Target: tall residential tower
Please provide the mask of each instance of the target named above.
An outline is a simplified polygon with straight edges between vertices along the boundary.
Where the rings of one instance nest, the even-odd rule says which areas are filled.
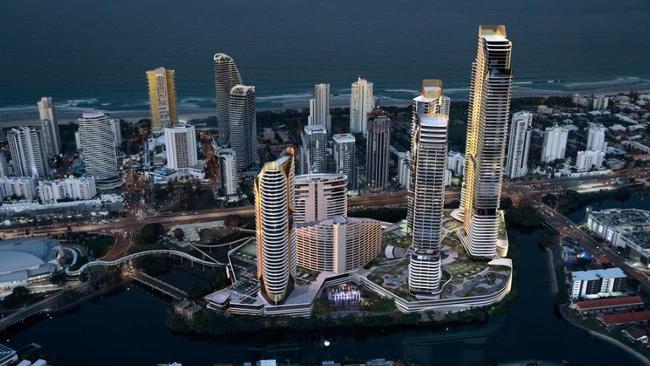
[[[240,171],[244,170],[254,163],[258,161],[257,150],[257,133],[255,103],[255,86],[235,85],[230,91],[228,111],[229,131],[231,148],[236,152],[237,166]]]
[[[507,153],[505,172],[506,176],[511,179],[521,178],[527,175],[528,171],[528,155],[530,147],[530,142],[532,130],[532,113],[524,111],[513,114],[510,130]]]
[[[86,167],[86,172],[90,175],[94,177],[98,189],[103,190],[113,189],[121,186],[122,180],[115,133],[113,120],[107,115],[101,112],[91,112],[87,113],[83,113],[82,117],[77,120],[81,154]]]
[[[552,127],[548,127],[545,129],[542,149],[541,161],[547,163],[559,159],[564,159],[565,157],[567,143],[569,130],[556,124]]]
[[[297,261],[296,254],[296,241],[293,216],[294,204],[295,150],[290,147],[285,150],[279,158],[274,161],[266,163],[254,181],[258,259],[258,275],[261,285],[261,292],[267,300],[275,304],[282,304],[291,291],[296,272]]]
[[[167,166],[168,168],[176,170],[194,167],[198,164],[198,159],[195,128],[190,125],[179,125],[172,128],[164,128],[166,150]]]
[[[38,179],[44,179],[48,173],[46,156],[43,147],[42,132],[40,128],[28,127],[27,126],[12,128],[7,134],[7,138],[9,145],[14,173],[17,177],[30,177]]]
[[[447,113],[448,99],[442,96],[442,83],[438,80],[424,80],[422,95],[414,99],[413,107],[410,166],[412,178],[409,190],[409,233],[412,239],[413,252],[409,264],[409,289],[411,293],[432,295],[438,292],[441,275],[441,260],[440,253],[442,237],[442,226],[445,192],[445,179],[446,169],[448,117]]]
[[[148,83],[150,106],[152,124],[152,128],[156,129],[172,127],[177,120],[175,82],[174,77],[176,71],[160,67],[153,70],[146,71],[146,74]]]
[[[505,25],[483,25],[479,27],[477,54],[472,66],[472,74],[470,87],[464,179],[461,194],[461,211],[464,216],[464,226],[460,239],[471,257],[488,259],[496,256],[499,220],[499,208],[501,188],[503,176],[503,165],[509,114],[512,82],[511,63],[511,54],[512,44],[507,37]]]
[[[368,115],[374,108],[373,87],[373,83],[359,77],[356,82],[352,83],[351,89],[350,112],[350,129],[351,133],[367,133],[367,121]]]
[[[218,53],[213,56],[215,75],[215,85],[217,108],[217,123],[220,143],[224,145],[228,144],[230,136],[229,127],[229,99],[232,88],[237,85],[242,83],[242,79],[233,58],[224,53]]]
[[[327,131],[323,125],[307,125],[301,135],[302,144],[301,149],[301,174],[326,173],[326,165],[327,161],[326,157]]]
[[[55,106],[51,97],[42,97],[37,103],[39,111],[39,117],[41,121],[41,127],[43,135],[43,138],[46,142],[45,150],[48,156],[58,155],[60,153],[61,145],[58,123],[56,113]]]
[[[419,122],[418,116],[423,115],[435,115],[439,114],[448,116],[450,108],[450,98],[442,94],[442,81],[435,79],[426,79],[422,81],[422,91],[421,95],[413,99],[412,114],[412,124],[411,129],[412,133],[411,140],[411,150],[409,156],[409,170],[410,178],[408,179],[409,185],[408,205],[407,216],[407,232],[411,232],[413,223],[413,210],[414,204],[412,201],[414,198],[414,192],[413,190],[416,177],[415,178],[416,169],[414,165],[415,161],[413,159],[417,152],[415,150],[418,144],[414,144],[414,139],[413,131],[417,131],[417,125]]]
[[[347,176],[348,186],[348,190],[358,190],[358,179],[356,159],[356,138],[351,134],[347,133],[345,134],[337,134],[333,135],[334,146],[333,153],[336,172]]]
[[[308,119],[308,125],[323,125],[327,131],[331,131],[330,99],[330,84],[321,83],[314,86],[314,98],[310,100],[310,113]]]
[[[368,115],[367,122],[366,166],[367,186],[370,188],[378,188],[382,189],[386,187],[388,183],[388,172],[390,156],[389,155],[390,139],[391,119],[388,113],[380,109],[375,109]]]

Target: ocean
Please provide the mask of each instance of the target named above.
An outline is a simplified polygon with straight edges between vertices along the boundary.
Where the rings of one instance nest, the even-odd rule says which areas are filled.
[[[145,71],[160,66],[175,69],[179,108],[182,113],[202,112],[211,113],[214,109],[213,53],[225,51],[235,59],[245,83],[256,86],[259,108],[306,108],[314,83],[330,82],[334,106],[348,104],[350,84],[360,75],[374,82],[376,96],[381,104],[404,104],[416,94],[422,78],[441,78],[452,99],[466,99],[472,60],[476,51],[477,28],[479,24],[505,23],[513,48],[514,96],[584,92],[588,93],[650,89],[650,39],[647,34],[650,17],[650,2],[646,0],[525,0],[338,0],[318,1],[300,0],[254,1],[184,0],[65,0],[61,1],[7,0],[0,7],[0,122],[10,122],[13,118],[37,117],[35,103],[42,96],[53,96],[60,112],[74,115],[89,109],[107,110],[115,113],[146,112],[148,108]]]

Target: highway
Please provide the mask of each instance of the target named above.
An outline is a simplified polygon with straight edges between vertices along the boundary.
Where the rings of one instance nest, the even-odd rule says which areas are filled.
[[[143,216],[131,216],[103,223],[83,223],[69,227],[65,224],[47,225],[16,229],[8,228],[0,228],[0,238],[7,239],[22,237],[28,234],[34,236],[64,234],[70,230],[74,232],[99,232],[110,233],[116,237],[116,243],[102,259],[108,261],[116,260],[125,255],[132,244],[135,237],[144,225],[152,223],[159,223],[167,227],[175,225],[227,219],[229,216],[252,217],[255,213],[253,204],[245,206],[169,213],[153,213]],[[597,188],[620,188],[634,183],[623,182],[618,178],[633,178],[645,185],[649,185],[650,167],[619,170],[610,175],[576,178],[540,179],[536,180],[504,182],[502,193],[504,197],[510,197],[515,204],[525,200],[535,203],[543,217],[557,227],[571,228],[570,236],[574,237],[595,249],[599,245],[591,237],[575,226],[571,226],[563,216],[556,212],[551,212],[539,202],[542,194],[559,192],[577,187],[583,184],[591,184]],[[369,194],[357,197],[351,197],[348,202],[350,208],[378,207],[406,205],[408,194],[404,191],[379,194]],[[626,265],[614,254],[594,249],[594,253],[601,253],[617,265]],[[446,191],[446,201],[451,202],[459,198],[459,188],[453,188]],[[629,269],[631,276],[640,280],[647,287],[645,274],[633,269]]]
[[[579,227],[565,216],[551,208],[541,203],[536,206],[545,223],[554,229],[562,236],[572,238],[585,247],[593,254],[596,259],[602,262],[605,259],[615,266],[621,268],[627,276],[636,279],[646,294],[650,294],[650,284],[648,275],[639,270],[628,265],[622,257],[612,250],[610,246],[601,243]]]

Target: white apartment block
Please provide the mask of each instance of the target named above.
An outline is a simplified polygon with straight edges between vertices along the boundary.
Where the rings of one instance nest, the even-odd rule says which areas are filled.
[[[528,157],[532,128],[532,113],[523,111],[514,114],[511,122],[506,161],[505,172],[506,176],[512,179],[523,177],[527,175],[528,171]]]
[[[362,133],[367,134],[367,123],[368,115],[374,108],[373,83],[359,77],[358,80],[352,84],[351,89],[350,112],[350,129],[351,133]]]
[[[556,125],[545,129],[541,160],[548,163],[558,159],[564,159],[565,157],[567,141],[569,132],[566,128]]]
[[[88,200],[94,198],[97,194],[95,179],[91,176],[78,178],[70,177],[64,179],[47,181],[39,181],[38,186],[38,190],[39,198],[42,203],[55,203],[61,200],[67,199],[74,200]]]
[[[176,170],[193,167],[198,164],[196,136],[194,126],[183,125],[164,129],[166,150],[167,166],[168,168]]]
[[[2,199],[13,198],[24,199],[30,203],[36,194],[35,183],[34,179],[30,177],[11,177],[9,178],[0,178],[0,195]]]
[[[578,151],[576,159],[575,167],[578,172],[583,172],[591,170],[593,168],[597,169],[601,167],[604,158],[604,154],[603,152],[587,150],[588,151]]]

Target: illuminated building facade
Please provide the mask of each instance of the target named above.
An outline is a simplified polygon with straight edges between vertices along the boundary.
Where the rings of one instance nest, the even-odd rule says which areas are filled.
[[[364,218],[349,218],[339,215],[329,219],[315,222],[296,224],[297,252],[298,266],[314,271],[324,271],[340,274],[354,270],[366,264],[378,256],[381,252],[383,231],[380,221]]]
[[[512,82],[511,63],[511,54],[512,44],[507,38],[505,25],[492,26],[481,25],[479,29],[477,54],[472,66],[472,75],[470,87],[464,179],[461,194],[461,212],[464,218],[464,224],[460,239],[471,257],[488,259],[496,256],[499,216],[498,212],[503,174],[503,164],[509,114]]]
[[[434,294],[438,292],[441,278],[441,260],[440,253],[442,237],[442,224],[444,207],[446,167],[447,163],[448,106],[450,101],[442,95],[442,83],[438,80],[424,80],[422,95],[414,99],[410,166],[412,178],[409,190],[409,233],[412,239],[413,251],[410,258],[408,283],[410,292],[416,294]]]
[[[175,81],[174,79],[175,71],[161,67],[146,72],[148,84],[150,105],[152,128],[156,129],[172,127],[177,120]]]
[[[254,181],[258,259],[258,275],[261,285],[261,291],[267,300],[275,304],[282,304],[292,289],[296,271],[296,241],[293,218],[294,200],[295,152],[293,148],[287,148],[277,160],[266,163]]]

